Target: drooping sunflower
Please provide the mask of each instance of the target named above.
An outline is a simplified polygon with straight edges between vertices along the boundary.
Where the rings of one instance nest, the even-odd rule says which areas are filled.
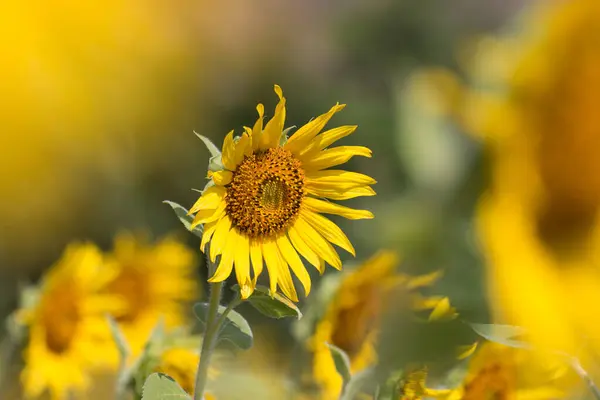
[[[342,200],[376,194],[371,187],[375,180],[364,174],[329,168],[345,163],[354,155],[371,157],[371,150],[361,146],[328,147],[338,140],[354,132],[357,126],[342,126],[321,132],[333,115],[343,109],[345,105],[336,104],[327,112],[307,123],[288,138],[284,129],[286,110],[286,100],[280,87],[275,86],[279,101],[272,119],[263,126],[264,108],[260,103],[257,108],[259,117],[253,128],[245,127],[242,136],[235,138],[232,130],[225,138],[221,156],[211,162],[209,184],[190,211],[195,217],[193,225],[204,224],[204,234],[201,249],[210,241],[209,255],[213,263],[221,255],[216,271],[209,281],[218,282],[228,278],[234,267],[243,298],[250,296],[265,263],[269,274],[271,291],[281,290],[288,298],[298,301],[290,268],[302,284],[307,295],[312,283],[299,254],[322,273],[326,263],[341,270],[341,261],[332,243],[354,255],[354,248],[342,230],[334,223],[320,214],[335,214],[351,219],[373,218],[372,212],[344,207],[328,200]]]
[[[192,250],[174,238],[167,237],[155,243],[150,243],[143,237],[127,233],[122,233],[116,237],[113,252],[107,256],[106,266],[114,276],[104,287],[104,292],[117,296],[123,300],[125,307],[114,316],[129,343],[133,354],[137,354],[143,347],[156,324],[163,318],[166,327],[177,327],[185,324],[189,315],[186,305],[198,297],[197,281],[195,277],[196,260]]]
[[[313,354],[313,379],[321,389],[321,399],[338,399],[342,386],[342,378],[337,371],[327,343],[332,344],[343,350],[349,356],[352,373],[360,371],[376,363],[377,359],[375,346],[380,326],[380,320],[385,311],[385,307],[394,291],[400,289],[409,291],[412,302],[412,307],[416,310],[434,310],[444,308],[437,305],[447,303],[447,298],[439,297],[424,297],[418,293],[418,289],[431,284],[440,276],[439,272],[414,277],[397,273],[398,257],[393,251],[381,251],[356,269],[348,272],[346,276],[342,276],[340,283],[315,329],[314,335],[308,340],[308,348]]]
[[[478,216],[478,225],[489,266],[488,281],[496,321],[527,327],[536,346],[563,351],[583,358],[584,364],[596,378],[600,377],[600,369],[587,359],[600,356],[600,324],[589,315],[589,305],[600,301],[600,159],[597,154],[600,143],[600,37],[600,4],[593,0],[574,0],[562,2],[543,2],[530,9],[524,28],[518,34],[484,41],[478,50],[483,54],[490,43],[489,52],[503,56],[502,68],[494,74],[477,73],[477,85],[467,97],[470,112],[465,117],[470,129],[484,138],[491,161],[491,188],[481,200]]]
[[[92,244],[73,244],[68,246],[61,258],[45,275],[39,289],[39,298],[31,307],[22,309],[17,312],[17,319],[29,327],[29,339],[24,355],[25,367],[21,376],[25,395],[29,398],[35,398],[47,391],[52,399],[66,399],[83,393],[90,384],[89,374],[98,367],[110,367],[118,357],[106,319],[106,314],[118,313],[123,305],[115,295],[99,293],[99,289],[112,276],[103,267],[102,253]]]

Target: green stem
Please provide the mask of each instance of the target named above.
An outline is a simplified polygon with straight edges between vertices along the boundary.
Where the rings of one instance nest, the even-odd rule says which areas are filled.
[[[594,382],[585,369],[583,368],[578,359],[571,357],[572,362],[572,366],[575,371],[587,384],[591,392],[596,399],[600,400],[600,389],[596,386]]]
[[[202,400],[206,385],[209,365],[211,356],[215,346],[218,333],[220,319],[217,320],[223,284],[223,282],[210,283],[210,297],[204,336],[201,348],[200,357],[196,378],[194,394],[194,400]]]

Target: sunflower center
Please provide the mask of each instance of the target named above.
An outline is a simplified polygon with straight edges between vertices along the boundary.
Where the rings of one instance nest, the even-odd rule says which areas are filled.
[[[120,296],[126,301],[127,307],[123,313],[117,315],[115,319],[119,322],[125,323],[135,321],[142,312],[147,309],[149,303],[152,299],[148,290],[147,275],[142,272],[139,267],[131,266],[124,266],[122,270],[110,284],[108,288],[109,292],[114,293]]]
[[[304,172],[301,167],[301,162],[292,156],[290,152],[281,148],[271,148],[245,157],[234,173],[231,182],[227,187],[227,194],[226,198],[227,206],[226,211],[231,220],[234,227],[241,233],[252,238],[258,238],[276,236],[285,231],[298,215],[304,194]]]
[[[80,311],[78,307],[77,295],[75,289],[70,285],[58,287],[47,294],[42,301],[41,315],[45,329],[45,339],[48,349],[54,353],[60,354],[68,350],[72,340],[76,333],[81,317]]]

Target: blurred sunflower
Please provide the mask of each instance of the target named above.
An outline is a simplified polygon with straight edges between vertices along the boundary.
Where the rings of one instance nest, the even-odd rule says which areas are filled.
[[[185,347],[172,347],[163,351],[158,360],[157,364],[154,368],[154,372],[158,372],[163,373],[174,379],[188,394],[192,395],[194,391],[196,374],[199,362],[199,356],[197,352]],[[215,368],[210,368],[208,373],[211,380],[218,376],[218,372]],[[212,394],[208,393],[204,395],[206,400],[214,400],[215,398]]]
[[[478,222],[485,254],[489,263],[488,284],[497,321],[527,327],[536,345],[587,357],[600,355],[600,324],[589,315],[589,305],[600,302],[600,159],[597,154],[600,143],[600,39],[600,3],[593,0],[575,0],[562,2],[543,2],[533,7],[516,35],[481,41],[477,49],[482,58],[473,68],[476,86],[465,97],[467,103],[464,121],[469,128],[485,139],[492,164],[492,187],[480,204]],[[600,377],[600,369],[583,360],[594,376]],[[500,68],[487,68],[494,60]]]
[[[373,218],[372,212],[364,210],[356,210],[336,204],[325,199],[341,200],[376,194],[369,185],[376,183],[371,177],[359,173],[327,169],[345,163],[355,155],[371,157],[371,150],[361,146],[343,146],[328,148],[334,142],[354,132],[357,126],[342,126],[320,133],[330,118],[345,106],[338,104],[300,128],[288,139],[285,130],[286,100],[280,87],[274,86],[280,101],[272,118],[263,128],[264,108],[260,103],[257,108],[259,116],[253,128],[245,127],[242,137],[234,138],[232,131],[225,137],[221,159],[211,162],[210,181],[208,187],[189,212],[196,215],[193,225],[206,224],[201,249],[210,241],[210,257],[213,262],[221,255],[220,263],[209,282],[221,282],[230,275],[234,266],[243,299],[250,296],[262,271],[264,258],[269,274],[271,291],[276,291],[278,286],[288,298],[299,301],[289,267],[303,284],[306,296],[310,292],[311,280],[298,253],[322,273],[326,263],[341,270],[341,261],[331,242],[354,255],[354,248],[342,230],[320,213],[335,214],[351,219]],[[253,274],[249,271],[251,259]]]
[[[418,368],[412,368],[408,369],[403,379],[399,382],[398,393],[398,400],[413,400],[434,399],[450,399],[454,392],[450,389],[431,389],[426,386],[426,382],[428,375],[428,371],[427,367],[422,367]]]
[[[67,399],[86,390],[89,385],[89,373],[93,369],[112,364],[118,357],[106,319],[105,313],[117,313],[123,308],[118,297],[112,294],[101,294],[97,291],[111,276],[109,271],[103,268],[102,253],[92,244],[74,244],[67,247],[62,257],[45,275],[39,289],[39,297],[31,307],[18,310],[17,319],[29,327],[29,339],[24,355],[25,367],[21,376],[25,395],[29,398],[38,397],[47,390],[52,399]]]
[[[193,252],[183,244],[172,238],[165,238],[153,244],[144,239],[125,232],[116,237],[113,252],[108,256],[107,265],[113,275],[112,280],[105,285],[104,292],[120,297],[127,306],[114,316],[128,341],[133,353],[136,354],[141,350],[158,321],[162,316],[166,327],[177,327],[185,324],[188,317],[186,304],[198,297],[198,289],[195,274],[196,261]]]
[[[313,335],[308,341],[308,346],[313,354],[313,379],[321,389],[321,399],[338,399],[342,386],[342,378],[337,372],[334,362],[327,344],[332,344],[345,351],[349,358],[352,372],[356,372],[373,365],[377,360],[375,346],[379,329],[380,320],[390,297],[396,289],[408,290],[415,310],[434,310],[441,315],[441,309],[448,311],[448,307],[439,304],[448,304],[447,299],[440,297],[423,297],[415,290],[431,284],[441,275],[437,273],[413,277],[397,273],[395,269],[398,263],[398,256],[392,251],[382,251],[343,277],[327,307],[323,316],[317,324]]]

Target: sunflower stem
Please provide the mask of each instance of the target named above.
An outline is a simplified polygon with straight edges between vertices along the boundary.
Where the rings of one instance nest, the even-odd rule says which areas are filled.
[[[200,352],[200,358],[196,378],[194,394],[194,400],[203,400],[203,397],[207,381],[208,370],[211,356],[217,341],[219,330],[219,325],[220,319],[217,319],[218,313],[218,309],[220,304],[223,282],[209,283],[210,296],[208,312],[204,335]]]

